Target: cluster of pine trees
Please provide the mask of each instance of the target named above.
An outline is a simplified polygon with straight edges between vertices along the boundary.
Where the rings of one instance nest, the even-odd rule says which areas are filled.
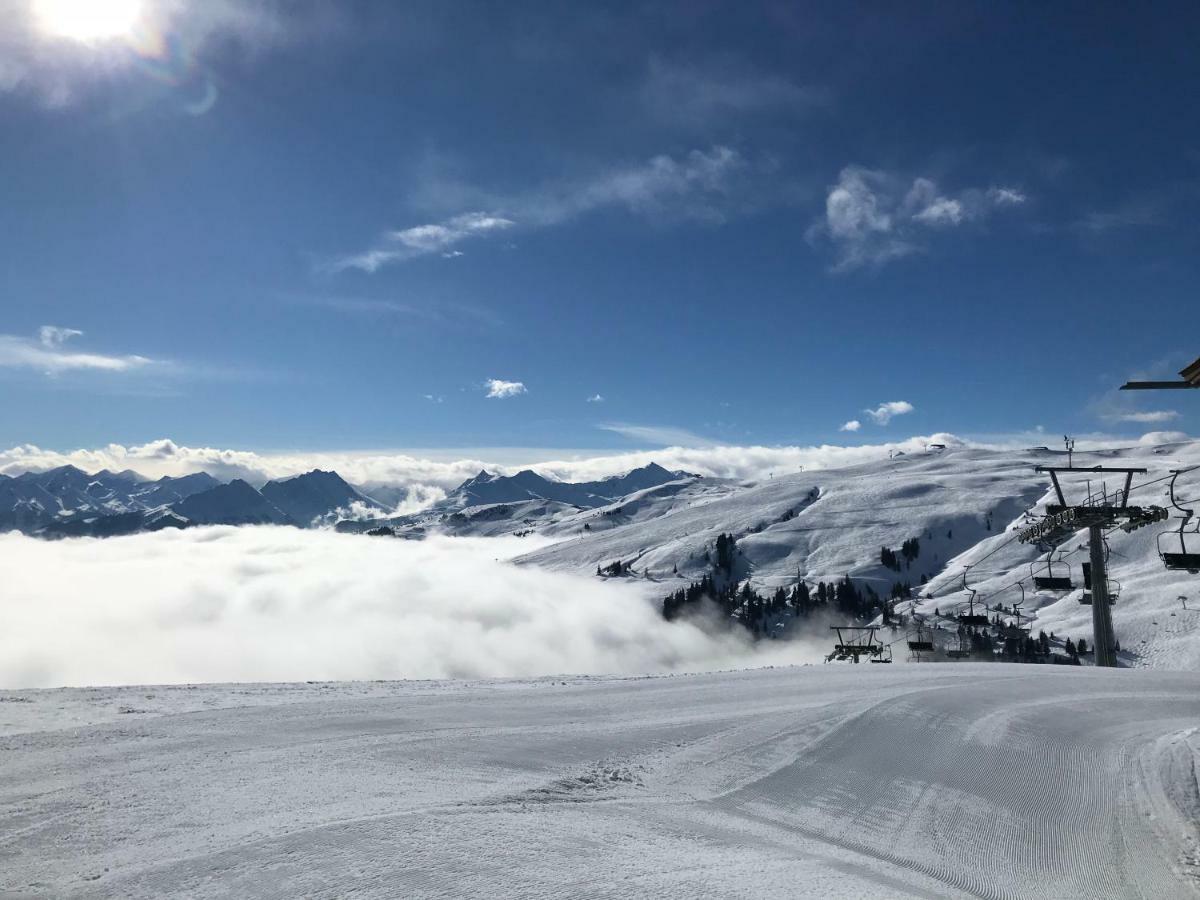
[[[715,568],[728,576],[732,574],[736,549],[736,538],[731,534],[720,533],[716,541],[715,546],[716,558],[714,562]]]
[[[882,611],[887,622],[891,604],[884,603],[871,587],[860,588],[848,576],[841,581],[832,583],[819,582],[813,589],[802,581],[788,589],[781,587],[768,597],[760,594],[747,583],[740,586],[730,582],[721,587],[713,575],[705,575],[701,580],[669,595],[663,601],[663,615],[669,622],[690,611],[697,610],[704,599],[713,602],[723,615],[736,624],[743,626],[756,637],[765,637],[770,631],[771,620],[785,613],[796,619],[805,619],[822,609],[836,610],[839,615],[857,619],[871,618]]]
[[[790,591],[780,588],[770,596],[761,595],[747,583],[740,587],[735,583],[729,583],[722,587],[712,575],[705,575],[701,580],[667,596],[663,603],[663,616],[670,622],[690,610],[695,612],[705,600],[712,602],[729,621],[744,627],[758,638],[768,633],[769,620],[790,609],[794,615],[809,616],[814,608],[814,601],[806,587],[801,584]]]
[[[919,539],[914,537],[903,542],[899,553],[886,546],[881,548],[880,561],[882,565],[897,572],[901,570],[901,558],[906,566],[910,566],[913,561],[919,557],[920,551]]]

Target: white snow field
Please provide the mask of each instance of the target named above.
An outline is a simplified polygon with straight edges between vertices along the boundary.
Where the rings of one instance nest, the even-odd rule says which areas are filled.
[[[883,666],[862,664],[663,677],[67,689],[0,692],[0,897],[797,897],[1175,898],[1200,896],[1200,848],[1197,844],[1200,674],[989,664]]]

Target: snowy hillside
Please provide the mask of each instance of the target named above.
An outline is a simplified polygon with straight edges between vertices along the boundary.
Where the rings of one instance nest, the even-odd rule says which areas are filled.
[[[660,678],[561,678],[518,682],[373,682],[75,689],[0,693],[0,834],[3,838],[0,895],[19,897],[564,897],[1083,898],[1179,898],[1200,896],[1199,796],[1194,771],[1200,748],[1200,677],[1195,674],[971,665],[810,667]]]
[[[793,474],[752,484],[706,479],[683,480],[640,492],[612,505],[556,518],[541,530],[559,542],[518,559],[520,563],[562,571],[590,572],[618,561],[627,565],[628,577],[661,583],[664,594],[709,572],[717,537],[726,532],[737,540],[733,577],[762,589],[850,577],[886,596],[895,583],[906,583],[928,599],[900,609],[920,612],[930,626],[953,632],[957,624],[949,618],[967,599],[962,577],[989,606],[1020,603],[1025,586],[1023,611],[1033,615],[1033,629],[1091,640],[1091,610],[1079,602],[1083,589],[1080,564],[1087,556],[1083,532],[1061,548],[1074,573],[1076,589],[1066,594],[1034,593],[1031,575],[1046,566],[1038,548],[1012,540],[1014,531],[1029,523],[1025,512],[1040,513],[1051,496],[1048,476],[1034,471],[1037,465],[1066,465],[1066,454],[1042,450],[1016,452],[952,449],[845,469]],[[1162,526],[1110,537],[1110,576],[1123,590],[1113,611],[1123,664],[1200,669],[1200,613],[1184,609],[1180,596],[1193,596],[1192,608],[1200,607],[1200,577],[1164,570],[1157,553],[1157,534],[1177,525],[1178,518]],[[1169,505],[1164,477],[1172,469],[1200,465],[1200,444],[1191,443],[1074,455],[1074,466],[1144,466],[1148,474],[1137,476],[1130,503]],[[895,549],[914,537],[920,545],[919,556],[892,569],[881,563],[881,548]],[[1200,497],[1200,471],[1180,478],[1181,493],[1187,498]],[[1064,479],[1082,503],[1088,476],[1080,473]],[[1098,475],[1090,488],[1102,489]],[[1109,475],[1108,491],[1118,485]],[[1192,540],[1200,552],[1200,534]]]
[[[709,479],[680,482],[636,494],[624,501],[554,523],[547,532],[565,538],[562,542],[523,559],[528,563],[558,569],[588,570],[617,559],[632,561],[636,574],[659,578],[670,577],[673,568],[686,578],[700,575],[708,566],[703,557],[723,531],[738,539],[738,575],[766,587],[795,582],[798,574],[808,580],[840,578],[847,574],[876,581],[888,588],[899,576],[879,565],[880,547],[898,546],[909,537],[922,538],[922,556],[902,577],[917,583],[921,574],[935,575],[950,557],[985,538],[989,516],[998,530],[1042,494],[1044,479],[1033,472],[1033,457],[964,450],[900,459],[853,468],[783,476],[759,483],[738,483]]]

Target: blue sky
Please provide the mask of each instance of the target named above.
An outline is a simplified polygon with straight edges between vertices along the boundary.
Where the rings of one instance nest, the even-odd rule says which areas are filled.
[[[128,0],[8,0],[17,10],[0,25],[0,233],[0,443],[68,447],[155,440],[268,449],[523,447],[616,449],[670,443],[867,443],[944,430],[960,434],[1196,432],[1200,410],[1191,394],[1119,396],[1110,389],[1130,375],[1169,375],[1200,353],[1197,274],[1200,129],[1189,96],[1200,70],[1193,39],[1200,14],[1189,5],[973,4],[628,3],[181,3]]]

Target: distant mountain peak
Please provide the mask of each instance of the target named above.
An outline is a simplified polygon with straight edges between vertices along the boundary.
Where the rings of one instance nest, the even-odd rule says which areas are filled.
[[[337,511],[357,505],[367,508],[383,510],[382,505],[363,494],[343,479],[337,472],[316,469],[291,478],[271,481],[262,487],[261,494],[298,524],[307,525],[326,518]]]
[[[457,508],[524,501],[534,499],[555,501],[588,508],[599,507],[628,494],[674,480],[679,476],[656,464],[652,463],[622,475],[616,475],[597,481],[575,483],[553,480],[527,467],[510,476],[493,475],[483,470],[474,478],[464,482],[449,495],[442,508]]]
[[[227,484],[220,484],[207,490],[189,496],[173,504],[171,509],[180,516],[195,524],[292,524],[292,518],[243,479],[235,479]]]

